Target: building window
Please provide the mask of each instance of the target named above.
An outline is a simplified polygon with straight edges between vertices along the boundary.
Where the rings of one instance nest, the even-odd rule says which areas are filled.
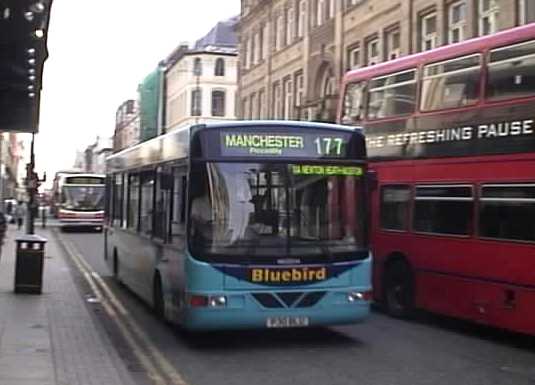
[[[385,50],[386,60],[394,60],[400,56],[400,31],[399,27],[395,27],[390,29],[386,31],[385,36]]]
[[[195,89],[191,91],[191,116],[201,116],[202,114],[202,90],[200,89]]]
[[[225,76],[225,62],[223,58],[217,58],[215,64],[215,70],[214,72],[215,76]]]
[[[492,185],[482,185],[481,192],[479,215],[479,234],[481,237],[507,240],[530,241],[535,241],[535,221],[531,220],[535,217],[535,184],[524,184]]]
[[[262,44],[261,31],[258,32],[254,34],[254,45],[255,55],[254,53],[255,60],[255,64],[260,62],[263,60],[262,55]]]
[[[249,60],[248,58],[249,67],[253,67],[256,63],[255,53],[254,40],[254,36],[248,40],[249,45],[248,48]]]
[[[379,63],[379,40],[378,38],[375,38],[368,40],[366,44],[366,65],[373,65]]]
[[[280,15],[276,18],[275,27],[275,50],[277,51],[281,49],[282,48],[283,36],[283,28],[284,28],[282,15]]]
[[[503,47],[490,51],[488,67],[488,75],[486,96],[492,100],[503,100],[521,97],[535,96],[535,78],[533,75],[533,69],[535,65],[535,40],[534,40],[510,46]]]
[[[466,35],[466,4],[464,0],[453,3],[448,6],[448,43],[456,43],[464,40]]]
[[[491,34],[497,32],[497,18],[499,11],[499,7],[495,0],[479,0],[478,4],[479,18],[479,32],[480,36]]]
[[[268,46],[269,48],[268,38],[269,34],[268,33],[268,24],[265,24],[262,29],[262,59],[263,59],[267,58],[268,54]]]
[[[365,0],[346,0],[346,9],[358,4],[362,3]]]
[[[273,104],[272,106],[273,116],[275,119],[279,119],[282,117],[281,110],[281,88],[279,83],[278,82],[273,85]]]
[[[469,235],[472,231],[472,224],[474,201],[472,187],[464,185],[460,186],[448,185],[437,185],[433,186],[416,186],[413,221],[413,227],[415,232],[456,235]]]
[[[284,119],[289,120],[291,119],[293,114],[292,113],[293,92],[292,85],[293,87],[292,78],[288,78],[284,80],[283,87],[284,96],[283,111],[283,115]]]
[[[325,0],[317,0],[316,5],[317,5],[316,10],[316,24],[317,26],[321,26],[322,25],[324,20],[325,6]]]
[[[293,8],[289,8],[286,13],[286,45],[290,45],[293,41],[294,37],[294,27],[295,15],[294,10]]]
[[[329,19],[334,18],[335,14],[335,4],[336,0],[326,0],[328,1],[328,5],[327,10],[328,8],[328,13],[327,18]]]
[[[244,98],[242,102],[242,118],[245,119],[249,119],[250,117],[249,115],[248,117],[249,109],[249,100],[248,98]]]
[[[296,73],[295,78],[295,105],[298,107],[302,107],[304,104],[304,76],[302,71],[300,71]]]
[[[481,58],[479,54],[476,54],[429,65],[424,67],[422,83],[421,98],[421,110],[426,111],[453,108],[457,108],[476,103],[479,99],[480,94]]]
[[[258,118],[261,119],[265,119],[267,118],[265,100],[265,92],[263,89],[259,91],[258,96],[258,105],[257,109],[258,113]]]
[[[212,91],[212,116],[222,117],[225,116],[226,95],[225,91],[219,90],[216,90]]]
[[[361,50],[359,45],[357,45],[349,48],[347,54],[347,70],[351,70],[359,68],[361,65]]]
[[[380,218],[381,228],[388,230],[407,231],[409,227],[409,215],[411,191],[409,186],[399,185],[394,186],[384,186],[381,190],[381,209]]]
[[[433,49],[437,46],[437,14],[434,12],[421,17],[420,24],[420,28],[421,42],[420,47],[422,51]]]
[[[251,119],[257,119],[257,108],[256,93],[252,93],[250,97],[250,115]]]
[[[202,74],[202,62],[201,58],[195,58],[194,61],[193,72],[195,76],[201,76]]]
[[[304,36],[305,32],[307,16],[307,5],[306,0],[301,0],[299,3],[297,23],[297,34],[298,38],[302,38]]]

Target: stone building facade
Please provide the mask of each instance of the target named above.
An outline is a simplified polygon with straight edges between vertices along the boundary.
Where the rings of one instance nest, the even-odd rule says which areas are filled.
[[[241,20],[238,26],[240,67],[238,89],[238,116],[247,119],[292,119],[326,121],[335,121],[340,81],[345,73],[350,70],[475,37],[492,33],[535,21],[535,2],[530,0],[242,0]]]
[[[140,125],[139,106],[137,100],[131,99],[122,103],[116,112],[116,118],[115,129],[113,139],[113,151],[116,152],[139,143],[140,133]]]
[[[238,59],[237,40],[234,29],[238,18],[234,18],[218,23],[207,35],[200,39],[192,47],[183,43],[160,64],[164,68],[165,84],[164,102],[165,120],[165,131],[169,132],[184,126],[193,124],[235,119],[235,104],[237,88]]]

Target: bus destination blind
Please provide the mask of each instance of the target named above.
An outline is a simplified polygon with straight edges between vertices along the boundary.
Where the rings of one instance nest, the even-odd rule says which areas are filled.
[[[263,157],[320,158],[343,158],[347,156],[349,147],[348,143],[350,136],[342,134],[304,133],[283,133],[241,132],[223,132],[221,135],[221,155],[233,157],[247,157],[254,156]]]

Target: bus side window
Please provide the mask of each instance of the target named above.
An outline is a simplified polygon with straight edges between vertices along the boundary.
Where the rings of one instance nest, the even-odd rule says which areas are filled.
[[[486,238],[535,242],[535,223],[533,219],[535,215],[535,184],[529,184],[490,184],[482,185],[481,190],[479,212],[479,237]]]
[[[185,233],[186,189],[186,167],[178,167],[173,169],[173,196],[171,222],[171,237],[176,236],[183,237]]]
[[[139,226],[139,201],[140,191],[139,174],[129,174],[128,193],[128,208],[127,223],[127,227],[132,230],[137,231]]]
[[[535,95],[535,76],[533,70],[535,63],[535,41],[531,41],[500,48],[491,51],[490,54],[488,68],[488,79],[486,87],[487,98],[491,100],[501,100]]]
[[[473,227],[473,216],[474,198],[472,186],[468,185],[423,185],[416,186],[415,193],[413,223],[413,230],[417,232],[450,235],[460,235],[467,236],[471,235]]]
[[[409,226],[410,191],[410,187],[406,185],[388,185],[381,188],[380,225],[381,229],[403,231],[407,231]]]
[[[151,235],[153,230],[154,200],[154,191],[155,175],[154,171],[149,171],[142,174],[141,189],[140,221],[140,231],[145,234]]]
[[[169,239],[170,232],[169,228],[171,223],[172,207],[173,177],[172,170],[168,167],[163,166],[159,169],[157,174],[154,216],[153,224],[154,222],[153,235],[167,243]]]
[[[421,84],[422,90],[420,107],[422,111],[428,111],[462,107],[476,103],[479,99],[479,87],[481,75],[481,54],[476,54],[442,62],[431,64],[424,67],[423,79]]]
[[[392,74],[378,77],[372,79],[369,84],[368,109],[368,119],[378,119],[409,114],[413,113],[415,109],[416,91],[417,87],[416,82],[416,70],[413,69]]]

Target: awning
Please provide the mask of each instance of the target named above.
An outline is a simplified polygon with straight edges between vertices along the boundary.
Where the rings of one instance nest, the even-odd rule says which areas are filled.
[[[48,25],[52,0],[0,0],[0,132],[10,131],[23,132],[38,132],[40,94],[42,86],[43,65],[48,55],[47,48]]]

